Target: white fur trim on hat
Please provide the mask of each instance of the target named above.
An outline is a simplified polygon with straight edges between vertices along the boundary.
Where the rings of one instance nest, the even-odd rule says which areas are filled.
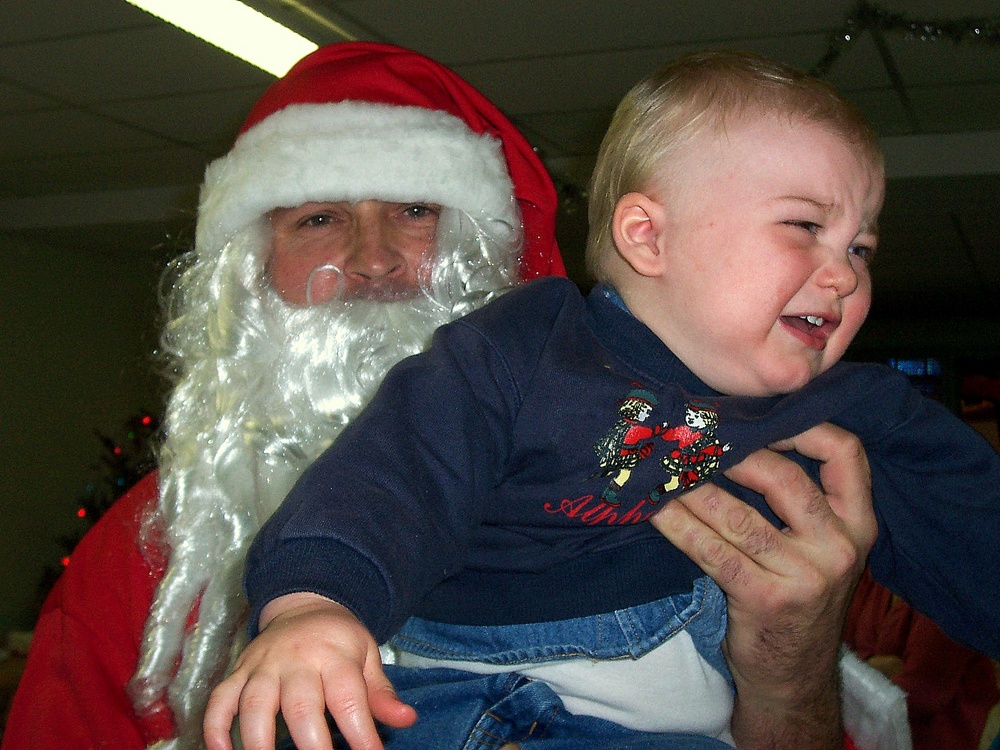
[[[222,248],[237,231],[276,207],[293,207],[313,201],[356,201],[376,199],[394,202],[427,201],[496,219],[517,227],[519,221],[513,197],[513,188],[498,138],[474,133],[461,119],[444,112],[411,106],[396,106],[344,100],[337,103],[291,105],[267,117],[239,137],[231,151],[208,166],[200,198],[197,243],[202,252]]]

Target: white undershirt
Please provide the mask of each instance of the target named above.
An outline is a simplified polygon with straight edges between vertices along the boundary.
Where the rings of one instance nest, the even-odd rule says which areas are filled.
[[[516,671],[531,679],[545,682],[557,693],[570,713],[599,717],[635,730],[653,732],[684,732],[717,738],[735,747],[729,728],[733,706],[733,692],[727,680],[698,654],[689,634],[682,630],[662,644],[638,659],[597,660],[574,658],[518,665],[499,665],[428,658],[401,651],[397,654],[397,664],[406,667],[444,667],[482,674]]]

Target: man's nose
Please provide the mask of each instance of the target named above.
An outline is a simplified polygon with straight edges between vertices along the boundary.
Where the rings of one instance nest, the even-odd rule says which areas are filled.
[[[396,248],[391,232],[386,230],[378,219],[360,219],[352,237],[350,251],[345,262],[344,272],[349,278],[362,279],[369,281],[377,281],[399,275],[404,269],[403,257]]]

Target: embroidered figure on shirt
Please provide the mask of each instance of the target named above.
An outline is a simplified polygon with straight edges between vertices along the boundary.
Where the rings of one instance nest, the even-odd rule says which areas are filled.
[[[652,491],[647,499],[652,503],[658,503],[663,495],[675,489],[687,490],[709,479],[720,468],[722,455],[731,448],[730,444],[723,445],[716,435],[716,430],[719,424],[719,416],[717,410],[703,403],[693,402],[686,405],[685,425],[663,430],[660,436],[664,440],[677,442],[677,446],[659,461],[670,478]]]
[[[600,471],[592,476],[612,476],[611,480],[601,495],[601,500],[612,506],[620,505],[618,494],[629,479],[633,469],[653,452],[654,444],[650,439],[659,435],[667,425],[647,426],[643,424],[657,404],[657,398],[651,391],[635,387],[626,397],[619,408],[620,419],[593,447],[599,459]]]

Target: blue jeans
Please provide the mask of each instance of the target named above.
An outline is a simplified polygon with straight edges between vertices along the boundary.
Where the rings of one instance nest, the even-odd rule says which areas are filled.
[[[497,749],[508,742],[514,742],[524,750],[684,750],[733,750],[729,745],[716,739],[688,734],[656,734],[633,731],[594,717],[571,715],[561,709],[561,700],[545,685],[513,674],[481,676],[455,670],[433,670],[439,677],[433,709],[442,711],[429,723],[423,715],[414,726],[405,730],[391,730],[380,726],[380,734],[387,750],[442,750],[459,747],[463,750]],[[399,683],[405,701],[424,703],[419,688],[415,690],[405,687],[405,679]],[[295,746],[282,726],[275,750],[295,750]],[[334,738],[334,747],[343,750],[346,746],[327,715]],[[472,725],[459,719],[476,715],[480,718]],[[455,716],[452,720],[445,714],[453,711]],[[474,692],[480,699],[469,699]]]
[[[509,741],[516,743],[524,750],[664,750],[733,750],[721,740],[693,735],[638,732],[595,717],[573,715],[563,709],[561,700],[548,686],[513,673],[482,675],[447,669],[409,669],[387,666],[386,670],[401,699],[418,709],[418,719],[415,725],[405,730],[384,730],[385,750],[496,750]]]
[[[690,634],[700,655],[719,672],[731,680],[721,649],[726,623],[725,596],[707,576],[696,581],[692,592],[607,614],[549,623],[485,627],[449,625],[411,618],[391,642],[398,649],[426,657],[510,666],[510,671],[486,675],[444,668],[419,669],[388,665],[385,669],[401,700],[416,708],[419,718],[413,727],[403,730],[386,730],[386,750],[428,750],[496,748],[513,741],[525,749],[538,747],[547,750],[581,750],[585,748],[671,749],[730,748],[720,740],[692,735],[640,732],[599,718],[568,713],[551,687],[516,674],[517,665],[566,658],[616,659],[641,657],[683,629]]]
[[[728,744],[713,738],[681,733],[652,733],[633,730],[596,717],[570,714],[550,686],[515,673],[518,664],[576,657],[599,659],[639,658],[680,631],[687,630],[703,658],[732,682],[721,649],[726,623],[725,596],[708,577],[696,580],[692,592],[607,614],[549,623],[508,626],[457,626],[411,618],[391,643],[401,650],[433,658],[510,665],[510,671],[486,675],[445,668],[411,668],[389,665],[384,668],[401,700],[417,709],[418,719],[414,726],[401,730],[380,727],[386,750],[495,750],[510,741],[527,750],[733,750]],[[278,744],[278,750],[295,750],[287,735]]]

